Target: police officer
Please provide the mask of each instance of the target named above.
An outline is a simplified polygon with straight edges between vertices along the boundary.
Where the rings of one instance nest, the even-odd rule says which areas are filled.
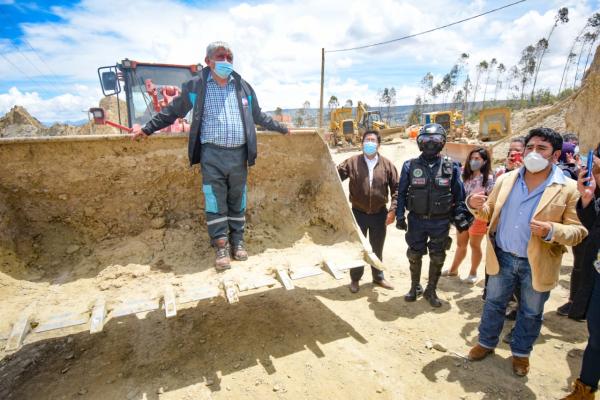
[[[407,231],[405,237],[408,245],[407,256],[410,264],[411,288],[404,298],[408,302],[414,302],[421,293],[429,302],[432,307],[440,307],[442,304],[436,293],[436,288],[446,256],[446,250],[450,248],[451,240],[449,230],[451,220],[460,231],[468,229],[473,218],[464,204],[464,189],[460,179],[460,166],[447,157],[442,157],[440,153],[446,142],[446,132],[440,124],[426,124],[421,128],[417,137],[417,142],[421,155],[404,163],[402,168],[398,191],[396,215],[396,228]],[[428,284],[424,292],[420,283],[422,256],[428,252],[430,260]],[[405,209],[409,211],[407,224],[404,214]]]

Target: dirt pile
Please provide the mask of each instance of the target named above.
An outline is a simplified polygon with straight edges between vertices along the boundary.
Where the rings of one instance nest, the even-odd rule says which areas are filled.
[[[580,146],[583,152],[596,146],[600,140],[600,135],[597,130],[600,125],[600,57],[599,46],[596,50],[594,61],[584,77],[582,86],[573,97],[573,100],[566,113],[566,120],[567,130],[572,131],[578,134],[580,139]]]
[[[49,127],[44,126],[41,122],[31,115],[24,107],[16,105],[3,117],[0,118],[0,137],[25,137],[50,136],[102,135],[119,133],[120,130],[107,126],[94,125],[91,121],[81,126],[76,126],[60,123],[56,123]],[[117,100],[115,96],[100,99],[99,106],[105,110],[107,119],[115,122],[119,122],[119,111],[117,105]],[[123,125],[127,125],[127,107],[125,102],[120,100],[120,120]]]

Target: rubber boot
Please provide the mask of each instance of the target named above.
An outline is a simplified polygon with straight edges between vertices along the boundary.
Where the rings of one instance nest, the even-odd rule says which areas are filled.
[[[428,301],[432,307],[438,308],[442,306],[442,303],[438,297],[436,293],[437,284],[440,276],[443,265],[443,260],[440,264],[439,260],[432,259],[430,258],[429,274],[427,286],[423,294],[423,297],[428,300]]]
[[[409,260],[410,265],[411,281],[411,287],[408,293],[406,293],[404,297],[405,301],[410,302],[416,301],[417,297],[423,295],[423,289],[420,283],[420,277],[421,273],[422,263],[421,257],[411,257]]]

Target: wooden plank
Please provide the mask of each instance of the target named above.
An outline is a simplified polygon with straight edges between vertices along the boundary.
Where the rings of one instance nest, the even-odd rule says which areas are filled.
[[[295,280],[322,274],[324,272],[320,267],[316,266],[309,266],[307,267],[303,267],[293,268],[291,271],[290,276],[292,280]]]
[[[114,308],[110,313],[110,317],[113,318],[125,316],[143,312],[151,311],[155,310],[159,308],[159,299],[128,299],[123,302],[119,305]]]
[[[233,304],[239,302],[238,291],[235,282],[231,280],[224,280],[223,282],[223,286],[225,293],[227,299],[230,304]]]
[[[286,290],[290,290],[294,289],[294,286],[292,281],[286,270],[285,270],[281,268],[277,270],[277,274],[282,284],[286,289]]]
[[[336,263],[335,264],[336,268],[338,271],[342,271],[358,267],[363,267],[367,265],[367,263],[363,260],[350,260],[352,261],[347,261]]]
[[[179,304],[184,304],[186,303],[199,301],[216,297],[218,297],[221,293],[220,289],[216,287],[206,286],[201,287],[193,287],[183,291],[180,295],[178,301]]]
[[[41,322],[34,330],[35,333],[39,333],[70,327],[86,324],[89,318],[87,314],[79,313],[63,313],[65,314],[56,315],[52,316],[49,320]]]
[[[9,335],[5,349],[7,351],[14,351],[18,350],[21,346],[25,337],[26,337],[31,328],[30,322],[31,316],[30,310],[25,310],[14,325]]]
[[[93,307],[90,319],[90,334],[98,333],[102,331],[104,326],[106,315],[106,304],[105,299],[101,298],[96,300],[95,304]]]
[[[336,280],[339,280],[343,278],[343,273],[338,270],[334,262],[330,260],[327,260],[325,263],[326,266],[330,272]]]
[[[165,311],[166,318],[170,318],[176,316],[177,312],[176,301],[175,293],[172,285],[166,285],[163,296],[163,300]]]
[[[238,284],[239,291],[241,292],[259,288],[267,286],[273,286],[278,283],[275,279],[269,276],[262,276],[251,279],[248,279],[243,281]]]

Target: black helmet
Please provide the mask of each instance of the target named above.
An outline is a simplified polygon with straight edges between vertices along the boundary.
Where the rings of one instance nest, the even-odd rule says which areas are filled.
[[[421,128],[417,137],[417,143],[420,151],[421,151],[427,156],[434,156],[441,152],[446,142],[446,132],[443,126],[435,123],[425,125]]]

